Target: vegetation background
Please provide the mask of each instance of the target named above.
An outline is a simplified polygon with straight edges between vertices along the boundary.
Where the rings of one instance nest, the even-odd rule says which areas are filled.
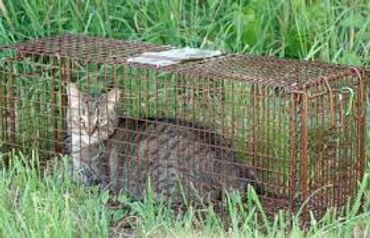
[[[0,43],[3,44],[66,32],[72,32],[131,40],[195,47],[215,48],[230,52],[236,52],[320,61],[370,67],[370,0],[108,0],[0,0]],[[346,216],[336,220],[329,215],[321,221],[313,221],[305,232],[300,229],[295,219],[291,222],[285,220],[283,215],[271,221],[264,219],[263,210],[254,196],[255,209],[235,213],[239,203],[238,197],[230,200],[230,212],[233,218],[229,227],[223,227],[211,210],[204,220],[197,217],[198,211],[192,211],[180,217],[168,210],[165,205],[155,205],[149,196],[148,200],[142,203],[123,200],[130,209],[116,209],[109,204],[107,194],[93,189],[88,191],[66,180],[61,180],[61,174],[53,174],[40,178],[37,167],[22,165],[16,158],[23,159],[23,155],[14,155],[14,163],[10,169],[1,169],[0,174],[0,237],[103,237],[116,234],[114,231],[133,232],[129,229],[122,229],[128,223],[136,225],[135,232],[141,236],[156,236],[160,235],[175,236],[246,236],[251,237],[292,236],[370,236],[370,210],[369,175],[368,169],[357,200],[363,198],[365,202],[363,213],[356,215],[359,205],[349,208]],[[370,150],[370,132],[367,136],[367,157]],[[256,217],[262,217],[262,222],[255,222]],[[370,121],[368,104],[367,122]],[[32,155],[33,160],[37,160],[37,155]]]

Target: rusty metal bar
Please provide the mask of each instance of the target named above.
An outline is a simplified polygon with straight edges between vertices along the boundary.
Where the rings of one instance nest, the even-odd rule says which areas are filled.
[[[307,203],[308,193],[308,188],[307,173],[308,167],[307,162],[307,134],[308,112],[308,106],[307,95],[308,94],[304,93],[301,95],[302,99],[302,104],[301,123],[302,121],[301,127],[301,131],[302,135],[301,136],[302,140],[301,144],[302,148],[301,169],[302,199],[300,200],[304,203]],[[302,212],[303,219],[303,223],[306,224],[308,217],[308,210],[307,205],[304,205]]]
[[[252,155],[253,153],[252,160],[252,166],[257,166],[256,159],[257,148],[256,131],[257,122],[259,119],[259,111],[261,110],[258,110],[259,106],[257,98],[258,90],[257,85],[253,84],[251,86],[251,92],[252,115]],[[256,118],[257,116],[257,120]]]
[[[6,133],[7,129],[7,123],[6,123],[8,116],[9,118],[8,112],[6,99],[7,97],[7,92],[6,88],[7,82],[7,76],[6,65],[7,67],[6,60],[3,65],[0,89],[0,98],[1,120],[1,124],[2,142],[6,142],[7,137]]]
[[[51,110],[53,114],[53,125],[54,131],[53,129],[54,139],[54,151],[58,151],[59,149],[59,144],[58,125],[58,116],[60,108],[60,107],[57,106],[57,86],[58,82],[55,81],[61,81],[59,77],[59,80],[57,77],[57,72],[56,70],[48,69],[52,72],[49,73],[52,75],[51,86],[52,101],[53,103],[51,106]],[[53,65],[54,63],[55,65],[54,61],[58,59],[52,58],[52,59],[49,59]],[[60,63],[59,59],[58,62],[56,64],[57,65],[61,64]]]
[[[68,99],[66,87],[65,88],[66,84],[67,83],[71,81],[70,76],[70,68],[69,60],[67,59],[61,59],[60,62],[58,72],[59,72],[60,86],[61,100],[61,104],[60,108],[61,108],[60,114],[61,112],[62,124],[61,126],[62,130],[61,135],[60,137],[64,139],[66,138],[67,134],[67,125],[66,114],[66,110],[68,106]],[[61,148],[61,152],[65,150],[65,148]]]
[[[10,109],[9,107],[10,112],[11,130],[10,130],[12,134],[12,140],[13,144],[16,144],[16,114],[14,94],[15,83],[13,71],[14,71],[14,67],[13,63],[10,63],[10,70],[9,79],[10,83],[9,88],[9,103]]]
[[[289,132],[290,137],[289,156],[289,204],[291,212],[296,212],[295,194],[300,191],[296,191],[296,177],[295,173],[296,153],[296,140],[295,123],[296,125],[295,118],[296,96],[295,94],[291,94],[290,118],[289,127],[290,127]]]
[[[361,180],[364,175],[365,171],[365,145],[366,129],[365,131],[366,125],[366,93],[365,95],[367,84],[366,86],[365,77],[365,73],[364,71],[360,72],[356,69],[354,69],[355,73],[357,74],[358,80],[358,96],[357,105],[358,109],[357,113],[357,117],[358,123],[357,121],[358,129],[357,127],[358,138],[357,147],[358,145],[357,152],[358,150],[359,176],[359,180],[360,178]]]

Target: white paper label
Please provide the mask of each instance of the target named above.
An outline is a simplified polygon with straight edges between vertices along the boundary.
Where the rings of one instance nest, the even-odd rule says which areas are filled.
[[[199,60],[213,57],[218,56],[222,54],[222,52],[217,50],[218,51],[210,50],[193,48],[185,47],[185,48],[166,50],[168,51],[154,52],[145,52],[139,55],[133,56],[128,58],[128,62],[131,63],[147,64],[152,65],[156,65],[157,67],[161,67],[179,63],[183,61],[192,60]]]

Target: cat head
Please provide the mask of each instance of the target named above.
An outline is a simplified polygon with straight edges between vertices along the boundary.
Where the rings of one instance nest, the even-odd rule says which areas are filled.
[[[118,120],[115,108],[120,98],[121,92],[117,87],[104,94],[88,94],[80,92],[74,83],[68,83],[67,88],[68,101],[67,116],[67,121],[68,127],[73,134],[76,134],[80,137],[81,143],[86,144],[95,143],[101,140],[104,140],[113,134]]]

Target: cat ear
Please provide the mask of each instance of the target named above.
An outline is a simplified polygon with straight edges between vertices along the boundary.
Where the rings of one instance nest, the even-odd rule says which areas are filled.
[[[114,88],[110,90],[106,95],[107,95],[107,101],[109,110],[110,109],[114,109],[115,106],[119,100],[121,95],[121,90],[117,88]]]
[[[67,92],[69,105],[78,107],[79,102],[80,92],[76,86],[76,85],[72,83],[68,83],[67,86]]]

